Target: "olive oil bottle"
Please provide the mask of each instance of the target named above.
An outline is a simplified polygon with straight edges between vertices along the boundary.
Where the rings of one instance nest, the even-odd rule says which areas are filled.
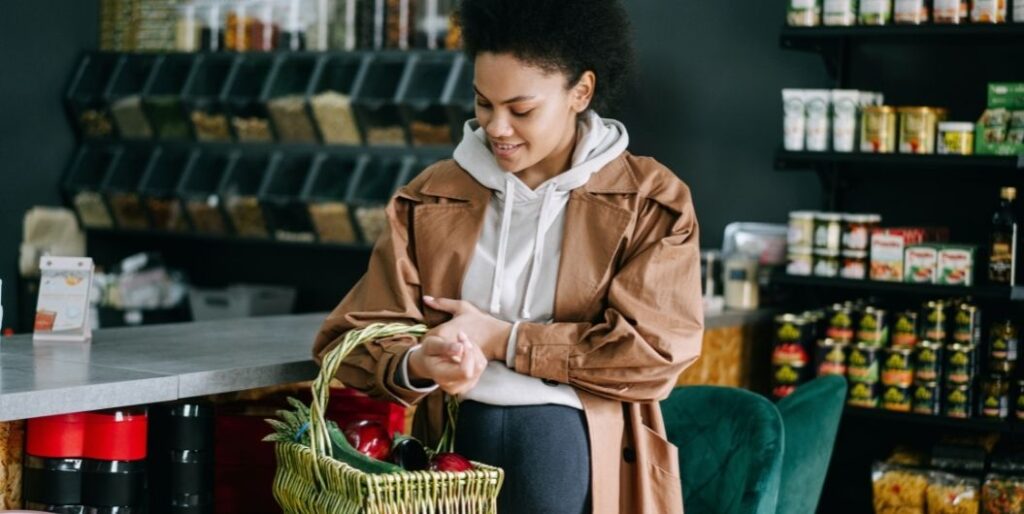
[[[1016,264],[1018,233],[1018,227],[1015,212],[1016,187],[1002,187],[1000,194],[1000,203],[992,218],[991,244],[989,250],[989,280],[994,283],[1014,285],[1016,277]]]

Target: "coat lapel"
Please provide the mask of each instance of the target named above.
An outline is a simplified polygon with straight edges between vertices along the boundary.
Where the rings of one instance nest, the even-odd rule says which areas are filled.
[[[586,185],[573,191],[568,202],[556,290],[554,317],[555,321],[589,321],[601,308],[596,304],[603,289],[607,287],[616,256],[625,239],[625,235],[633,217],[629,210],[612,203],[602,195],[611,194],[635,194],[637,190],[636,181],[627,166],[624,155],[613,161],[592,176]]]

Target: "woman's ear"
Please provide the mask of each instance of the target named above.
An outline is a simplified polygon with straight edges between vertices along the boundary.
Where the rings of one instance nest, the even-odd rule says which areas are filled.
[[[593,71],[587,70],[582,74],[580,78],[571,89],[570,94],[570,100],[572,109],[577,113],[582,113],[587,110],[592,100],[596,86],[596,76]]]

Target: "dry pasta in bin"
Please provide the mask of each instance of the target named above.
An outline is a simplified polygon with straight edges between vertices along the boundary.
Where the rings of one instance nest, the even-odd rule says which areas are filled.
[[[939,472],[933,472],[929,474],[927,493],[928,514],[980,514],[980,496],[979,483],[977,479],[963,477],[954,474]]]
[[[982,513],[987,514],[1010,514],[1024,512],[1024,477],[1020,477],[996,474],[988,474],[982,489]]]

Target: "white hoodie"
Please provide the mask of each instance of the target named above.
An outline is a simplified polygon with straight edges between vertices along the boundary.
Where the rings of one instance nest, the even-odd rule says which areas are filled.
[[[617,121],[603,119],[590,110],[579,121],[576,143],[570,169],[548,180],[532,190],[514,174],[501,169],[492,153],[485,132],[474,119],[466,123],[463,140],[455,150],[454,160],[478,182],[494,192],[486,211],[483,227],[463,282],[462,299],[495,317],[513,323],[505,363],[493,361],[489,363],[475,388],[463,394],[462,398],[494,405],[522,405],[557,404],[583,408],[574,389],[567,385],[548,385],[539,379],[513,372],[516,337],[519,322],[547,323],[552,321],[556,283],[565,223],[565,210],[571,191],[584,185],[593,174],[618,157],[626,150],[629,140],[625,127]]]

